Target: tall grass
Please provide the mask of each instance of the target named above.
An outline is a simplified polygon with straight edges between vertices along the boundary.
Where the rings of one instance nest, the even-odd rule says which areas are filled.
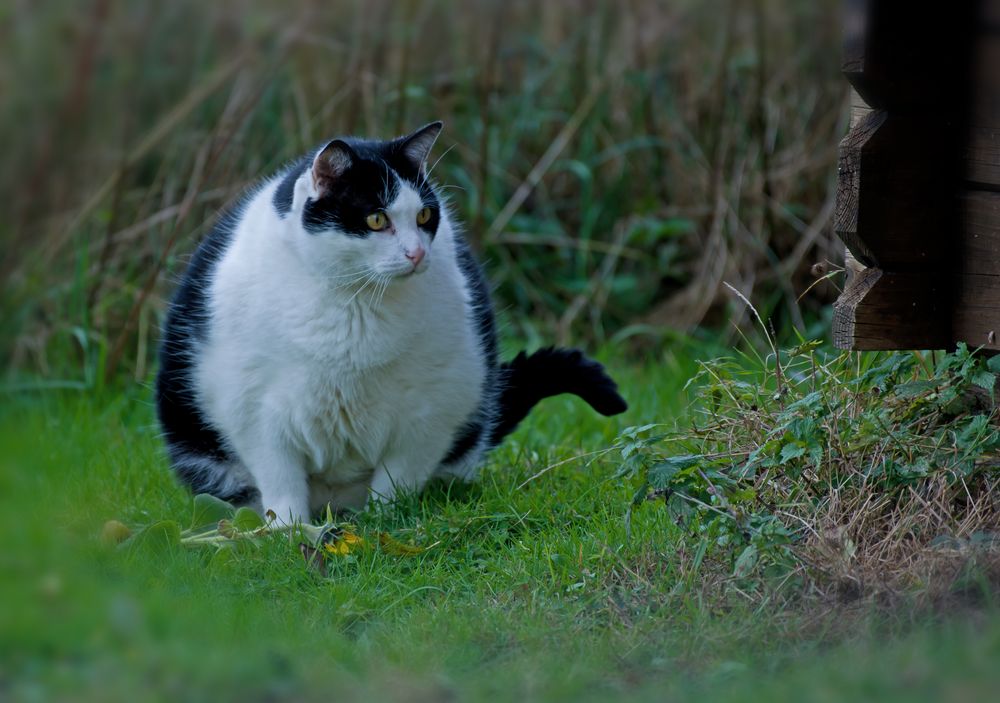
[[[327,137],[347,133],[389,137],[441,117],[447,124],[434,170],[486,262],[512,333],[527,338],[605,342],[726,320],[724,280],[738,287],[783,323],[807,324],[832,292],[820,285],[802,302],[810,264],[833,257],[829,230],[836,143],[844,125],[844,87],[839,75],[835,2],[783,4],[773,0],[626,2],[575,0],[555,3],[509,2],[204,2],[140,3],[95,0],[77,2],[17,3],[0,10],[1,131],[7,136],[0,186],[9,208],[0,225],[4,304],[2,360],[10,372],[86,384],[122,374],[147,376],[165,298],[190,253],[217,215],[246,186]]]

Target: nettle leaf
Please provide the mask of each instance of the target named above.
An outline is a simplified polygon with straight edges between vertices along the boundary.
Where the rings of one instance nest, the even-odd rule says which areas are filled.
[[[901,375],[911,370],[915,362],[910,355],[892,354],[878,365],[868,370],[858,378],[855,384],[862,388],[878,388],[885,391]]]
[[[801,444],[795,443],[785,444],[780,453],[779,461],[782,463],[786,463],[802,456],[806,453],[806,447]]]
[[[758,561],[759,553],[757,546],[753,544],[749,544],[741,553],[735,561],[734,570],[734,575],[739,578],[744,578],[749,575]]]
[[[996,376],[991,372],[987,370],[979,370],[972,375],[971,382],[975,385],[988,391],[992,392],[996,382]]]
[[[928,380],[920,380],[902,384],[895,387],[894,392],[897,397],[901,399],[905,399],[917,397],[936,389],[938,383]]]
[[[202,493],[193,497],[193,515],[190,528],[195,529],[217,525],[220,520],[231,518],[237,510],[229,503],[209,494]]]
[[[812,410],[817,410],[822,408],[823,398],[821,391],[813,391],[800,399],[790,404],[785,410],[786,413],[793,411]]]
[[[815,467],[820,467],[824,456],[824,447],[819,444],[815,444],[810,447],[808,452],[810,460]]]
[[[659,426],[659,424],[654,423],[640,426],[633,426],[626,428],[621,432],[621,436],[631,439],[637,439],[638,435],[645,433],[654,428]]]
[[[987,360],[986,365],[989,370],[995,373],[1000,373],[1000,355],[994,355]]]
[[[625,459],[616,473],[617,478],[636,475],[646,466],[642,455],[634,454]]]
[[[990,424],[988,415],[977,415],[970,419],[966,425],[956,437],[956,445],[963,450],[975,449],[979,451],[989,450],[998,444],[998,434]]]
[[[704,455],[683,455],[667,458],[651,466],[648,473],[648,479],[651,486],[657,489],[667,488],[680,472],[697,466],[704,461]]]

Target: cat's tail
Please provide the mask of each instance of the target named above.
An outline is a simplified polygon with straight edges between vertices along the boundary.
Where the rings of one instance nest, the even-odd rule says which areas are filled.
[[[618,392],[616,383],[608,375],[601,364],[586,357],[580,350],[548,347],[529,355],[522,351],[512,360],[501,365],[500,374],[502,392],[499,402],[499,419],[490,436],[490,446],[495,446],[519,424],[536,404],[543,399],[565,393],[575,394],[604,416],[616,415],[627,410],[627,403]]]

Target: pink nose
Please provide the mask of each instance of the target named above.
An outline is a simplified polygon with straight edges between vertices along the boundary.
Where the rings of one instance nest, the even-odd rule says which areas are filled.
[[[419,265],[425,257],[426,253],[425,249],[419,245],[418,247],[412,250],[407,250],[405,253],[406,258],[411,261],[414,266],[415,267]]]

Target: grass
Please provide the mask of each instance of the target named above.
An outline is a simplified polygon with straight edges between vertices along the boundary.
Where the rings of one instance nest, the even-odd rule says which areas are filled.
[[[2,406],[0,525],[9,540],[0,590],[0,694],[15,700],[245,699],[550,700],[658,699],[783,700],[899,697],[906,700],[976,699],[1000,684],[1000,612],[987,603],[947,618],[905,609],[886,611],[869,601],[846,610],[817,599],[799,605],[717,596],[688,579],[684,558],[698,538],[656,504],[629,511],[635,487],[618,476],[617,452],[595,461],[566,459],[612,446],[621,430],[650,417],[682,421],[689,413],[685,384],[699,369],[694,358],[712,355],[703,343],[678,343],[675,349],[634,368],[614,368],[633,407],[622,419],[603,420],[572,399],[551,399],[494,455],[480,483],[463,489],[438,487],[385,513],[359,515],[356,528],[369,538],[383,529],[408,542],[436,546],[417,556],[399,557],[373,549],[332,560],[326,580],[307,569],[295,546],[279,536],[220,560],[209,550],[109,546],[98,538],[104,521],[114,518],[133,524],[188,517],[191,498],[174,482],[164,461],[145,388],[102,394],[48,392],[8,397]]]

